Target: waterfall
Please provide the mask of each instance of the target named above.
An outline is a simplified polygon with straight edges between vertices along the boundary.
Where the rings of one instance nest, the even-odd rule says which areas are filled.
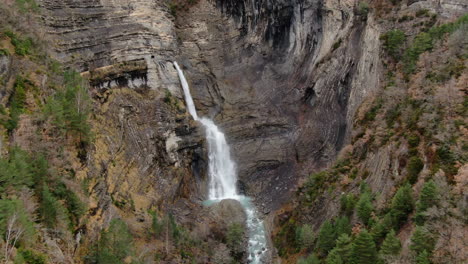
[[[261,263],[261,259],[267,249],[266,235],[263,221],[258,218],[256,209],[251,202],[250,198],[243,195],[238,195],[236,187],[237,178],[236,169],[236,164],[231,158],[229,145],[227,143],[225,136],[212,120],[204,117],[199,118],[190,92],[189,86],[185,77],[177,62],[173,62],[178,74],[179,78],[183,88],[186,104],[189,112],[193,118],[204,126],[208,145],[208,159],[209,157],[208,172],[209,180],[208,193],[209,203],[219,202],[224,199],[234,199],[239,201],[244,208],[247,216],[248,246],[248,259],[251,264],[256,264]]]

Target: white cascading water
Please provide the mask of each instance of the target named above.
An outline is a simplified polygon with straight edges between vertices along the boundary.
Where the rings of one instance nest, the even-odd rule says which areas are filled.
[[[262,257],[267,250],[267,246],[266,235],[263,222],[258,218],[256,210],[248,196],[238,195],[236,185],[237,179],[235,162],[231,158],[229,145],[227,143],[224,135],[211,119],[198,117],[194,103],[190,93],[189,86],[185,77],[177,62],[173,62],[176,68],[183,88],[186,104],[189,112],[193,118],[204,126],[208,145],[209,166],[208,171],[209,175],[208,198],[207,204],[212,204],[220,201],[224,199],[234,199],[239,201],[244,208],[247,216],[248,242],[248,259],[251,264],[260,264]]]

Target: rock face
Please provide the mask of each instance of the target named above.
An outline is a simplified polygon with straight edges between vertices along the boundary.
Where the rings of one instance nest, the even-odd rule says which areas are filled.
[[[192,84],[192,93],[198,108],[206,115],[213,116],[226,132],[239,166],[240,179],[247,188],[247,194],[256,196],[258,201],[273,210],[288,197],[298,177],[311,170],[325,165],[333,159],[348,137],[355,111],[364,98],[378,86],[379,58],[379,29],[371,16],[367,17],[355,15],[354,2],[314,1],[220,1],[213,5],[207,1],[201,1],[188,12],[177,16],[177,34],[181,41],[181,58]]]
[[[136,160],[131,166],[140,180],[131,179],[135,190],[124,192],[133,193],[153,177],[164,190],[169,185],[184,187],[191,197],[203,195],[203,180],[194,180],[193,175],[204,176],[205,159],[200,132],[188,118],[176,118],[184,112],[169,112],[154,101],[169,95],[174,96],[175,107],[181,107],[181,93],[176,73],[171,63],[175,58],[182,64],[190,82],[193,96],[200,114],[212,117],[224,129],[238,166],[241,189],[254,197],[266,212],[279,207],[294,188],[298,178],[314,169],[327,165],[348,138],[354,113],[364,98],[378,86],[379,58],[379,29],[372,17],[356,15],[354,9],[355,1],[342,2],[309,0],[282,1],[233,0],[200,1],[186,10],[179,10],[175,21],[164,3],[146,0],[130,1],[63,1],[41,0],[41,5],[45,10],[44,21],[51,36],[57,40],[57,58],[82,70],[93,86],[103,121],[97,127],[99,135],[108,135],[107,128],[113,128],[108,139],[103,136],[102,147],[93,154],[93,175],[106,170],[102,164],[108,164],[118,150],[127,155],[122,160]],[[167,183],[172,177],[159,174],[167,165],[181,168],[190,175],[182,185],[182,177],[175,177],[177,183]],[[125,92],[120,88],[130,88],[136,92]],[[126,185],[116,184],[116,190]]]

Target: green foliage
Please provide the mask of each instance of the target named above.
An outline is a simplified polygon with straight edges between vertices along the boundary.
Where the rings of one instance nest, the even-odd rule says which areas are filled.
[[[10,187],[17,189],[24,186],[33,186],[33,170],[31,166],[31,160],[27,152],[24,151],[17,147],[13,147],[10,151],[9,157],[0,158],[0,194],[1,196],[5,195],[5,190]]]
[[[11,40],[12,45],[15,47],[15,52],[16,54],[22,56],[29,55],[33,52],[32,51],[34,43],[31,37],[24,38],[19,36],[11,31],[7,31],[3,33],[8,36]]]
[[[371,122],[374,121],[379,110],[382,108],[383,104],[383,100],[380,98],[378,98],[373,105],[369,111],[365,113],[364,117],[361,121],[362,124],[366,124]]]
[[[21,12],[27,12],[29,11],[36,12],[40,9],[35,1],[36,0],[15,0],[16,4],[18,8]]]
[[[394,125],[396,120],[397,120],[401,113],[400,106],[398,103],[397,105],[396,105],[388,110],[385,115],[386,125],[387,123],[388,128],[393,128]]]
[[[23,77],[18,76],[15,83],[12,94],[9,99],[9,110],[10,108],[9,120],[0,120],[0,124],[1,124],[10,132],[14,130],[17,126],[19,119],[19,117],[24,111],[26,99],[26,81]]]
[[[375,223],[372,228],[371,233],[376,243],[380,243],[385,237],[388,232],[392,229],[393,225],[392,217],[390,213],[387,213],[383,218]]]
[[[90,98],[85,83],[79,74],[73,71],[68,71],[64,73],[64,88],[57,90],[54,96],[49,97],[44,107],[44,114],[48,117],[50,116],[53,124],[62,131],[74,133],[78,135],[81,142],[86,143],[90,142],[91,130],[88,120],[90,112]]]
[[[235,259],[240,260],[241,260],[244,252],[243,244],[245,232],[244,226],[243,225],[238,223],[236,223],[229,225],[228,228],[226,235],[226,243]]]
[[[433,250],[435,246],[435,241],[436,243],[434,236],[424,227],[420,226],[416,226],[416,228],[411,238],[411,242],[410,249],[418,255],[424,251],[429,252],[427,253],[432,253]]]
[[[356,264],[374,264],[378,261],[376,247],[371,235],[364,228],[358,235],[354,241],[352,245],[351,258],[351,263]]]
[[[419,174],[424,167],[424,164],[422,160],[417,156],[414,156],[410,158],[407,168],[407,174],[408,172],[407,178],[409,182],[409,183],[413,184],[416,183]]]
[[[330,181],[330,175],[328,171],[320,171],[322,172],[315,173],[311,175],[305,185],[306,195],[308,201],[311,202],[315,200],[315,199],[320,193],[325,188],[323,188],[327,181]]]
[[[367,16],[370,10],[369,4],[366,2],[361,2],[363,1],[359,2],[357,9],[357,14],[365,18],[367,18]]]
[[[402,46],[406,40],[406,37],[403,31],[396,29],[397,30],[393,30],[389,31],[381,36],[380,39],[383,40],[383,47],[386,51],[393,59],[398,60],[401,56],[401,54]]]
[[[315,254],[312,254],[310,255],[306,258],[302,258],[298,260],[297,264],[318,264],[322,263],[320,261]]]
[[[400,227],[406,220],[409,214],[413,209],[414,204],[412,194],[412,190],[410,184],[406,184],[399,188],[392,200],[391,209],[390,213],[393,219],[393,224],[394,222],[395,227]]]
[[[346,234],[342,234],[337,238],[336,242],[336,246],[330,251],[326,261],[327,264],[338,263],[349,263],[350,258],[352,249],[351,237],[350,236]]]
[[[332,250],[328,255],[325,262],[327,264],[343,264],[345,263],[341,257],[336,250]]]
[[[380,253],[383,255],[398,255],[401,249],[401,243],[397,236],[396,238],[395,231],[391,230],[387,235],[381,246]]]
[[[341,216],[343,217],[339,217],[335,222],[334,228],[337,237],[341,236],[343,234],[347,234],[347,235],[351,234],[352,227],[350,223],[349,218],[346,216]]]
[[[59,215],[61,214],[61,209],[62,209],[60,204],[57,200],[52,194],[49,190],[49,188],[45,185],[42,190],[41,197],[41,201],[39,209],[40,215],[43,222],[48,228],[54,228],[57,224]]]
[[[6,49],[0,48],[0,56],[6,56],[10,55],[10,52]]]
[[[468,15],[464,15],[454,22],[433,27],[427,32],[422,32],[417,35],[414,40],[412,44],[406,51],[404,54],[403,59],[404,64],[403,69],[404,73],[407,75],[414,73],[416,69],[416,65],[419,58],[419,55],[426,51],[432,50],[435,41],[441,39],[448,33],[452,33],[463,25],[468,23]]]
[[[311,226],[307,224],[305,224],[301,227],[298,227],[297,230],[297,235],[296,241],[297,239],[297,244],[302,248],[304,248],[309,249],[313,244],[315,239],[313,230]]]
[[[416,264],[431,264],[432,262],[430,260],[430,254],[425,250],[422,251],[422,252],[417,255],[416,260]]]
[[[73,227],[79,224],[79,219],[83,216],[86,211],[86,206],[73,191],[68,189],[63,182],[58,182],[54,188],[52,194],[57,198],[64,201],[64,203],[67,213],[69,220]]]
[[[45,264],[47,263],[45,257],[42,255],[38,253],[31,250],[25,249],[21,249],[18,251],[18,255],[20,255],[20,259],[23,261],[17,261],[17,259],[15,259],[15,264],[19,263],[36,264]]]
[[[29,218],[24,208],[22,201],[15,199],[0,199],[0,234],[2,238],[6,240],[6,236],[5,235],[7,231],[9,222],[15,219],[14,227],[18,229],[22,229],[23,233],[18,242],[24,242],[21,244],[25,244],[32,241],[35,234],[35,230],[33,222]]]
[[[158,219],[156,212],[152,211],[150,211],[150,215],[152,216],[152,221],[151,226],[152,230],[152,234],[156,236],[160,236],[162,232],[164,227],[164,223]]]
[[[124,259],[129,256],[132,256],[134,251],[133,246],[133,238],[129,231],[126,223],[119,219],[113,219],[110,224],[109,228],[106,230],[101,232],[101,237],[97,244],[91,257],[88,257],[88,263],[111,264],[123,264],[125,263]]]
[[[357,214],[360,220],[366,225],[368,225],[371,216],[374,209],[372,204],[372,200],[371,193],[367,192],[366,192],[361,195],[361,196],[357,204]]]
[[[356,204],[356,199],[355,195],[351,194],[343,194],[340,198],[341,212],[342,212],[346,215],[350,216],[353,214],[354,208]]]
[[[336,236],[334,228],[332,224],[329,220],[326,220],[322,225],[317,238],[317,243],[316,247],[318,251],[319,251],[321,255],[326,255],[335,245],[335,240]]]
[[[458,171],[457,167],[455,166],[456,162],[455,164],[456,159],[454,154],[451,150],[449,144],[445,144],[440,147],[437,148],[436,153],[436,161],[435,168],[440,168],[449,176],[455,175]]]
[[[434,182],[433,180],[429,180],[424,184],[422,189],[420,193],[419,200],[416,205],[416,213],[415,220],[418,225],[423,225],[425,220],[424,214],[423,213],[429,208],[437,204],[438,199],[437,198],[437,187]]]

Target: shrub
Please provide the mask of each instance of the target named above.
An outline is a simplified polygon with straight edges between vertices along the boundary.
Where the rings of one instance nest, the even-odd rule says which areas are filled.
[[[36,12],[40,9],[35,1],[36,0],[15,0],[16,4],[18,8],[21,12],[27,12],[29,11]]]
[[[15,229],[19,230],[20,228],[24,232],[18,238],[17,242],[22,242],[22,244],[27,244],[27,242],[31,242],[35,233],[34,223],[30,220],[27,213],[24,208],[22,201],[15,199],[0,199],[0,235],[7,240],[6,233],[8,230],[8,226],[9,222],[15,220],[13,225]],[[18,246],[17,244],[13,244],[13,240],[8,242],[13,246]]]
[[[408,164],[407,169],[408,177],[407,175],[408,181],[412,184],[413,184],[417,181],[419,173],[420,173],[424,166],[424,164],[422,160],[417,156],[412,156],[414,157],[411,157]]]
[[[357,14],[365,18],[367,18],[367,16],[370,10],[369,4],[366,2],[359,2],[357,9]]]
[[[398,60],[401,56],[402,45],[403,45],[406,39],[406,37],[403,31],[396,29],[397,30],[393,30],[389,31],[380,37],[381,40],[383,40],[383,47],[385,50],[393,59]]]
[[[422,252],[417,255],[416,260],[416,264],[431,264],[432,262],[430,260],[430,254],[425,250],[422,251]]]
[[[153,235],[158,236],[162,233],[164,227],[162,221],[159,220],[157,215],[156,212],[152,211],[150,211],[150,215],[152,216],[152,221],[151,226]]]
[[[20,37],[16,34],[10,31],[5,31],[7,32],[4,32],[11,40],[12,45],[15,47],[15,52],[16,54],[21,56],[30,55],[32,51],[33,46],[33,42],[32,38],[24,38]]]

